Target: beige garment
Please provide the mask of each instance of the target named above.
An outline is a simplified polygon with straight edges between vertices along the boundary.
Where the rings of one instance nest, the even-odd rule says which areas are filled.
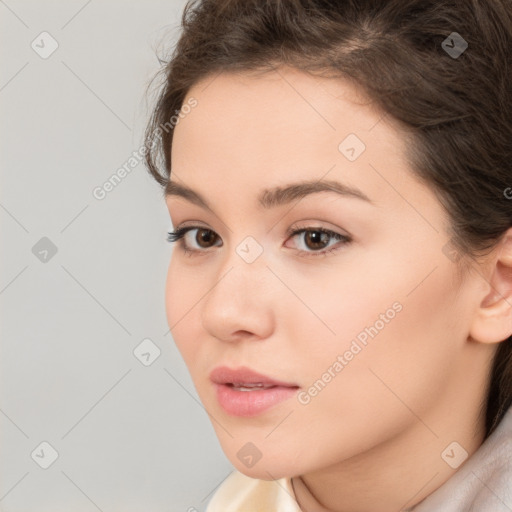
[[[290,477],[267,481],[251,478],[235,470],[222,484],[209,503],[206,512],[302,512],[295,499]]]

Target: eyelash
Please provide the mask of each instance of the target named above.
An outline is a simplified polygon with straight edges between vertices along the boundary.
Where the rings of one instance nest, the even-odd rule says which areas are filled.
[[[319,232],[327,234],[332,238],[342,242],[341,246],[334,245],[333,247],[327,249],[316,251],[305,251],[299,250],[298,255],[302,257],[315,257],[326,256],[330,253],[333,253],[352,241],[350,237],[321,227],[307,227],[294,230],[293,229],[289,229],[286,234],[288,237],[292,237],[302,233],[311,232]],[[184,251],[185,254],[192,256],[197,253],[203,253],[207,250],[190,249],[186,247],[183,238],[188,231],[196,229],[202,229],[216,234],[214,231],[202,226],[185,226],[187,227],[178,228],[167,234],[167,241],[171,243],[179,242],[180,249]]]

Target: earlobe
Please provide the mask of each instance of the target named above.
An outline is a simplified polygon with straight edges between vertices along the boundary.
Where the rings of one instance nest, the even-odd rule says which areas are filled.
[[[492,266],[488,282],[489,286],[486,294],[482,299],[474,318],[470,333],[472,339],[481,343],[497,343],[505,340],[512,335],[512,228],[510,228],[503,237],[495,249],[489,257],[492,258],[491,262]]]

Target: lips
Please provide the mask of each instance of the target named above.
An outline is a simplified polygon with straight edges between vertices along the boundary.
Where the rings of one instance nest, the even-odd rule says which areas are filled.
[[[241,367],[234,369],[223,366],[214,369],[210,375],[210,379],[213,383],[217,393],[217,398],[222,408],[230,415],[247,417],[257,415],[294,395],[299,386],[294,383],[286,382],[266,376],[246,367]]]
[[[215,368],[211,373],[210,378],[215,384],[221,384],[230,385],[234,387],[261,388],[278,387],[290,387],[288,388],[298,387],[298,384],[280,381],[266,376],[246,367],[242,367],[235,369],[233,369],[223,366]]]

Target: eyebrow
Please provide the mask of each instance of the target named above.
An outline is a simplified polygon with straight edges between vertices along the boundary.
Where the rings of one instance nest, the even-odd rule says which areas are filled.
[[[343,196],[357,198],[372,203],[368,196],[358,189],[349,185],[330,180],[313,181],[303,181],[269,189],[263,190],[258,197],[258,203],[263,208],[268,209],[287,204],[297,199],[301,199],[309,195],[321,192],[333,192]],[[201,207],[211,210],[209,203],[202,195],[187,186],[174,181],[168,181],[165,188],[165,196],[179,196]]]

